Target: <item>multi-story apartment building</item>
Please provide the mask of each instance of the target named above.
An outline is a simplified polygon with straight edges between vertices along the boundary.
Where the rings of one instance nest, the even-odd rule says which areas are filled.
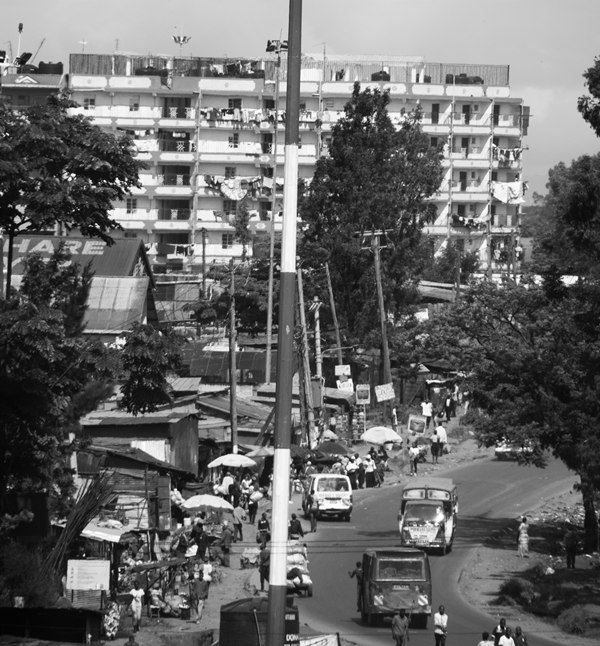
[[[69,84],[81,113],[91,116],[99,126],[127,132],[134,138],[139,158],[149,165],[141,176],[141,186],[123,203],[115,204],[114,215],[129,237],[143,237],[157,263],[193,271],[204,262],[220,262],[243,255],[242,245],[235,239],[233,222],[241,207],[250,210],[249,230],[254,237],[268,235],[271,224],[280,229],[285,119],[286,65],[276,66],[276,56],[251,59],[223,59],[146,57],[116,53],[112,55],[71,54]],[[520,99],[510,97],[509,66],[432,64],[419,57],[335,56],[304,55],[302,63],[299,168],[299,177],[309,183],[319,156],[326,155],[332,127],[341,115],[357,80],[364,86],[389,90],[391,120],[400,125],[403,113],[419,103],[423,112],[423,128],[433,144],[444,143],[444,180],[434,197],[438,216],[426,230],[438,251],[456,238],[466,250],[477,251],[484,269],[505,271],[518,253],[518,224],[523,195],[522,166],[523,137],[527,132],[529,112]]]

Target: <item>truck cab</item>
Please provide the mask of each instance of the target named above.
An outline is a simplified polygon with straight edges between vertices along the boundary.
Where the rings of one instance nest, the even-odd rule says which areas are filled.
[[[410,615],[413,626],[425,628],[431,612],[432,602],[432,590],[431,573],[427,554],[420,550],[405,548],[391,548],[379,550],[369,550],[363,554],[363,583],[361,591],[361,620],[372,626],[382,621],[384,617],[391,617],[402,608]]]
[[[451,551],[456,529],[458,510],[458,500],[457,485],[449,478],[423,477],[414,479],[403,488],[400,508],[398,516],[401,545],[417,547],[424,549],[436,549],[445,554]]]

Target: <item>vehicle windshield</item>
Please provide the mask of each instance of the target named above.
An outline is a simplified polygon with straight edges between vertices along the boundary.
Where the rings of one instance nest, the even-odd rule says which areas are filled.
[[[378,561],[377,576],[377,580],[403,581],[414,580],[424,580],[424,563],[422,560],[410,559],[382,559]]]
[[[405,521],[423,521],[437,523],[442,521],[445,517],[443,509],[441,505],[413,504],[406,505],[405,514]]]
[[[316,485],[316,492],[338,492],[340,491],[345,492],[349,491],[349,486],[348,481],[344,478],[337,478],[332,477],[328,478],[319,478]]]

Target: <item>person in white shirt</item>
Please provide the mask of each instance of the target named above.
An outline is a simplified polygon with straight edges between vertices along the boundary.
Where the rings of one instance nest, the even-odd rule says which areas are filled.
[[[143,600],[145,595],[144,591],[140,588],[139,581],[134,581],[134,588],[130,592],[132,599],[130,606],[133,618],[134,632],[139,632],[140,627],[142,612]]]
[[[447,443],[447,433],[440,420],[438,420],[438,425],[435,430],[439,438],[439,456],[444,455]]]
[[[511,631],[512,632],[510,627],[507,627],[506,630],[505,634],[501,636],[498,642],[499,646],[515,646],[515,643],[512,637]]]
[[[435,613],[434,618],[434,630],[435,642],[436,646],[444,646],[445,644],[447,632],[448,616],[445,612],[445,608],[443,605],[439,605],[439,612]]]
[[[433,405],[430,400],[427,399],[421,403],[422,410],[422,414],[425,418],[426,422],[426,429],[429,429],[433,414]]]

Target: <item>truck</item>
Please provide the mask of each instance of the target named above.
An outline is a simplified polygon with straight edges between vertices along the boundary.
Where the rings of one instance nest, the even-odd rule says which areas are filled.
[[[424,477],[419,477],[404,485],[398,517],[401,545],[416,547],[423,549],[435,549],[445,554],[451,551],[456,530],[458,511],[458,493],[456,484],[450,478]]]
[[[425,628],[432,609],[432,582],[428,556],[424,551],[410,548],[387,548],[375,550],[369,550],[363,554],[363,580],[359,596],[361,612],[361,620],[371,626],[379,624],[386,618],[394,615],[403,608],[411,618],[411,625],[418,628]]]

